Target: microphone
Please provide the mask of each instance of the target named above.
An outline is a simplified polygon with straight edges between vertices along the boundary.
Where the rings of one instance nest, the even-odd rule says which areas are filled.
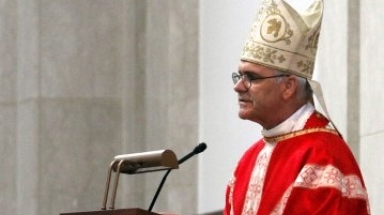
[[[202,152],[206,150],[207,146],[204,142],[202,142],[195,147],[194,150],[189,153],[183,157],[179,160],[178,161],[179,166],[181,164],[193,156]],[[150,212],[151,212],[159,194],[168,176],[172,169],[169,169],[163,177],[158,188],[152,201],[148,210]]]
[[[207,146],[204,142],[199,144],[194,148],[194,150],[189,153],[179,160],[178,161],[179,166],[181,164],[187,160],[191,157],[204,151],[207,147]]]

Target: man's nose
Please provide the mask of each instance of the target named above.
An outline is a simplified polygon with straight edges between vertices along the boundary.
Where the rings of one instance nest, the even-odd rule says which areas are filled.
[[[233,91],[240,92],[246,92],[248,90],[245,86],[244,81],[243,83],[242,79],[240,79],[236,82],[238,83],[235,83],[233,89],[235,90]]]

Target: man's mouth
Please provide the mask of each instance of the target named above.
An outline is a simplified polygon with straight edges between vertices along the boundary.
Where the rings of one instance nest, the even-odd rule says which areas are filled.
[[[245,105],[253,102],[249,99],[245,98],[239,98],[238,101],[240,105]]]
[[[238,99],[239,102],[250,102],[252,101],[248,98],[240,97]]]

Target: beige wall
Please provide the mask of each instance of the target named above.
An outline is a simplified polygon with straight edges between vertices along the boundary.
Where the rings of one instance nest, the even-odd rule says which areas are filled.
[[[365,175],[366,181],[371,199],[372,210],[372,214],[377,215],[384,214],[384,182],[384,169],[382,152],[384,152],[384,117],[382,113],[384,109],[384,94],[382,93],[384,89],[384,62],[382,59],[384,55],[384,44],[381,42],[384,35],[384,30],[381,23],[384,17],[384,15],[381,9],[384,3],[380,1],[373,1],[365,0],[360,2],[361,24],[360,44],[361,50],[360,65],[360,123],[360,149],[362,170]]]

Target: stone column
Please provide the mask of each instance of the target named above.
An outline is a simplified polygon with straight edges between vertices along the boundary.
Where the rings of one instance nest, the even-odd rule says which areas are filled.
[[[78,1],[24,0],[18,2],[18,55],[17,102],[18,106],[17,117],[17,171],[17,214],[44,215],[75,211],[98,210],[101,206],[108,163],[121,149],[122,115],[122,67],[121,52],[122,36],[121,1],[110,1],[92,0]]]
[[[16,90],[17,86],[17,57],[17,27],[15,24],[17,21],[17,2],[12,0],[2,0],[0,3],[0,52],[1,59],[0,68],[0,150],[0,181],[1,193],[0,198],[1,214],[16,214],[17,206],[17,201],[14,200],[17,198],[17,143],[16,145],[17,135],[16,123],[17,115],[17,108],[16,104],[17,92]]]
[[[196,1],[191,1],[93,0],[19,0],[14,2],[7,0],[3,5],[2,45],[0,51],[3,59],[0,74],[7,78],[1,79],[0,107],[4,123],[0,129],[3,134],[0,145],[6,150],[0,152],[5,161],[0,170],[12,172],[0,178],[0,184],[6,184],[6,197],[1,197],[1,205],[8,214],[50,215],[65,212],[99,210],[101,206],[108,165],[115,155],[168,148],[173,150],[180,156],[189,152],[197,143],[198,117],[197,92],[197,37],[198,21]],[[196,158],[173,173],[160,197],[156,209],[169,210],[192,214],[196,212],[197,172]],[[136,176],[123,176],[118,192],[116,208],[131,207],[147,208],[161,178],[161,173]]]
[[[181,157],[191,151],[198,143],[198,105],[197,101],[198,91],[198,6],[198,2],[193,0],[183,1],[171,0],[173,1],[147,1],[146,14],[146,27],[145,70],[143,74],[146,78],[145,108],[146,114],[146,135],[147,149],[155,149],[157,145],[173,149]],[[182,214],[192,214],[197,212],[197,157],[182,165],[179,170],[173,171],[168,180],[159,199],[156,209],[158,211],[170,210]],[[147,177],[147,201],[150,202],[163,174]]]

